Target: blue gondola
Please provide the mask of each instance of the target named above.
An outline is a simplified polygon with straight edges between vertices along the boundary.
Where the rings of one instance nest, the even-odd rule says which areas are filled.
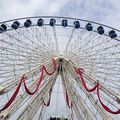
[[[62,25],[63,27],[67,27],[68,25],[68,21],[65,19],[62,20]]]
[[[114,30],[111,30],[109,33],[109,37],[112,38],[118,37],[117,36],[117,35]]]
[[[86,27],[87,31],[92,31],[93,29],[92,25],[90,24],[92,23],[87,23]]]
[[[25,27],[27,28],[31,26],[32,22],[30,19],[27,19],[24,24]]]
[[[42,26],[44,24],[44,20],[40,18],[39,20],[38,18],[37,24],[38,26]]]
[[[18,28],[20,25],[21,24],[17,21],[13,22],[14,23],[10,26],[14,29],[18,29]]]
[[[0,33],[4,32],[4,30],[1,26],[0,29]]]
[[[49,22],[50,26],[54,26],[56,22],[56,20],[54,19],[50,19],[50,24]]]
[[[101,35],[105,33],[103,32],[105,32],[103,27],[101,26],[100,25],[97,29],[97,32]]]
[[[7,30],[7,26],[5,24],[1,24],[0,27],[0,33],[5,32]]]
[[[6,31],[7,30],[7,26],[4,24],[1,25],[1,26],[3,29],[3,31]]]
[[[74,27],[77,29],[80,28],[80,22],[79,21],[75,21],[74,23]]]

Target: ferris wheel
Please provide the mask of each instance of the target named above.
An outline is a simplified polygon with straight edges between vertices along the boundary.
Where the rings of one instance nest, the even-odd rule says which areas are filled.
[[[6,21],[0,23],[0,120],[119,120],[120,118],[120,31],[114,28],[98,23],[86,20],[74,18],[65,17],[47,16],[37,16],[33,17],[20,18]]]

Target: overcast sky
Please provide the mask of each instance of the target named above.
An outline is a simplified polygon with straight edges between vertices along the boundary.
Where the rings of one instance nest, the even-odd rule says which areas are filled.
[[[103,23],[112,27],[114,27],[120,29],[120,7],[120,0],[0,0],[0,21],[6,20],[19,17],[31,16],[42,15],[49,15],[66,16],[75,17],[79,18],[86,19],[98,22]]]
[[[28,16],[45,16],[49,15],[62,16],[75,17],[82,19],[85,19],[97,22],[102,23],[115,28],[120,29],[120,0],[0,0],[0,20],[1,22],[7,20],[15,18],[25,17]]]

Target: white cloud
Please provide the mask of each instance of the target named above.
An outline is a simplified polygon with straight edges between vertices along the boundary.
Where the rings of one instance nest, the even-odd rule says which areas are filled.
[[[8,19],[10,19],[18,17],[30,16],[39,15],[52,15],[59,14],[59,13],[63,6],[64,6],[70,1],[68,0],[64,0],[66,1],[62,2],[59,0],[10,0],[12,1],[8,0],[2,0],[0,6],[0,21]]]

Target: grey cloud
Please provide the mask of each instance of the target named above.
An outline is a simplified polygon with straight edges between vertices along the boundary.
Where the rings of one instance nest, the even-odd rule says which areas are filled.
[[[0,21],[7,20],[5,19],[10,19],[18,17],[32,16],[41,15],[49,15],[68,16],[75,17],[92,20],[97,22],[101,22],[105,24],[107,24],[113,27],[115,27],[119,29],[120,23],[119,24],[120,19],[119,15],[120,7],[119,8],[120,1],[116,0],[99,0],[101,1],[95,0],[73,0],[75,1],[71,0],[1,0],[0,9]]]

